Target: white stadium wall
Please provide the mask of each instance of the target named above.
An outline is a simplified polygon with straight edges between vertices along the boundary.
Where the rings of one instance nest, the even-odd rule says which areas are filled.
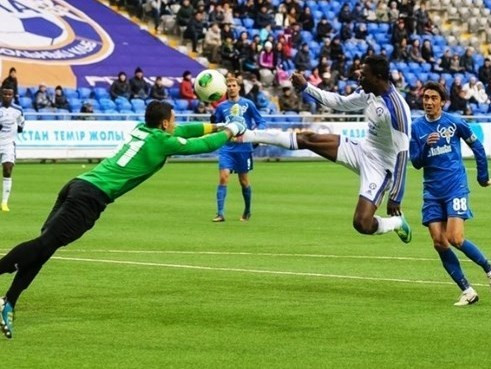
[[[104,158],[111,154],[124,142],[127,135],[138,122],[132,121],[92,121],[56,120],[50,121],[45,120],[41,121],[26,121],[25,131],[17,136],[17,159],[67,159]],[[299,130],[305,129],[312,130],[322,133],[330,133],[341,134],[354,139],[364,138],[367,133],[367,124],[362,122],[339,122],[317,123],[305,124],[285,124],[271,123],[268,127],[284,130],[294,129]],[[270,146],[262,146],[256,150],[256,157],[297,157],[301,158],[316,157],[316,155],[306,150],[290,151]],[[491,123],[476,123],[471,125],[472,129],[483,144],[489,157],[491,153]],[[472,151],[463,143],[463,157],[472,157]],[[215,154],[203,155],[212,158]]]

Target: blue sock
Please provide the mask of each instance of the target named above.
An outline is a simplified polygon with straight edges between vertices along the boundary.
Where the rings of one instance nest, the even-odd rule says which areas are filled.
[[[470,286],[464,275],[462,270],[458,259],[453,250],[449,248],[444,250],[437,250],[444,267],[447,272],[459,287],[463,291]]]
[[[251,186],[246,186],[248,187],[242,187],[242,193],[244,200],[245,206],[244,213],[250,213],[251,202],[251,198],[252,194]]]
[[[475,263],[481,266],[484,270],[487,273],[491,271],[491,266],[485,255],[481,251],[475,244],[468,240],[464,240],[464,241],[460,249],[467,257]]]
[[[217,197],[217,214],[223,216],[224,214],[224,210],[225,200],[227,193],[227,186],[222,185],[218,185],[216,197]]]

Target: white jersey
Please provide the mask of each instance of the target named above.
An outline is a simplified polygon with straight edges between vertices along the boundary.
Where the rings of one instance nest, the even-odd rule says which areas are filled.
[[[409,107],[403,98],[392,85],[387,92],[380,96],[376,96],[371,93],[367,94],[360,88],[348,96],[342,96],[338,94],[324,91],[309,84],[304,91],[320,103],[328,107],[341,111],[351,111],[364,110],[368,125],[368,132],[367,137],[359,143],[368,157],[377,162],[386,170],[391,171],[393,184],[390,194],[390,198],[397,202],[401,201],[404,189],[405,175],[409,149],[411,116]]]
[[[9,145],[15,142],[19,126],[22,129],[24,126],[24,119],[23,112],[21,107],[14,104],[12,104],[8,107],[0,106],[0,126],[2,127],[0,130],[0,146]]]

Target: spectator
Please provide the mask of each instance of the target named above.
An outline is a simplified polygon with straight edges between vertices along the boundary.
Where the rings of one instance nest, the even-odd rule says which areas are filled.
[[[204,32],[203,13],[199,12],[196,12],[193,17],[190,21],[184,33],[184,38],[192,40],[192,51],[196,53],[197,49],[198,41],[204,39]]]
[[[311,10],[308,6],[304,6],[302,13],[299,16],[299,22],[301,25],[303,30],[306,31],[312,32],[315,26],[315,22]]]
[[[296,23],[291,23],[289,29],[288,27],[285,31],[285,36],[290,46],[294,48],[298,48],[301,45],[302,41],[301,31],[300,24]]]
[[[263,69],[267,69],[271,71],[275,70],[274,58],[273,45],[268,41],[264,44],[264,48],[261,51],[259,55],[259,59],[258,63],[260,68]]]
[[[409,48],[407,44],[407,38],[403,38],[400,42],[399,44],[396,44],[394,50],[393,49],[392,59],[398,61],[408,61],[409,59]]]
[[[160,23],[161,15],[164,13],[162,12],[166,5],[164,0],[152,0],[150,3],[152,16],[154,23],[154,30],[156,34]]]
[[[292,8],[295,8],[295,11],[298,15],[301,11],[301,7],[299,3],[295,0],[284,0],[283,2],[286,6],[289,13]]]
[[[183,74],[182,78],[182,82],[181,82],[179,87],[180,97],[181,99],[185,99],[189,101],[193,100],[197,98],[194,92],[192,80],[192,73],[189,71],[185,71]]]
[[[426,4],[423,0],[420,5],[419,9],[417,9],[415,13],[416,29],[416,33],[420,35],[421,35],[425,34],[427,30],[428,24],[431,24],[431,22],[429,14],[426,8]]]
[[[282,30],[288,27],[290,23],[289,22],[289,18],[287,13],[287,9],[284,3],[282,3],[278,6],[278,10],[275,14],[274,19],[274,28],[280,30]]]
[[[340,35],[341,41],[346,42],[344,41],[350,40],[353,36],[352,28],[353,26],[352,22],[346,22],[341,25]]]
[[[330,77],[332,77],[330,72],[327,71],[322,74],[322,81],[317,87],[323,90],[332,92],[335,91],[335,87],[336,85],[332,78]]]
[[[243,70],[254,74],[258,79],[259,77],[259,71],[258,58],[257,43],[254,39],[246,50],[246,52],[242,67]]]
[[[434,55],[433,49],[430,40],[426,39],[425,39],[422,46],[421,51],[421,55],[424,60],[428,63],[433,64],[435,64],[436,61]]]
[[[9,75],[3,80],[2,84],[2,88],[5,86],[10,86],[13,91],[14,95],[14,100],[15,104],[19,104],[18,84],[18,80],[16,74],[16,68],[12,67],[9,70]]]
[[[95,117],[90,115],[94,114],[94,110],[92,104],[88,102],[84,102],[81,107],[80,112],[80,113],[84,113],[82,115],[77,118],[80,120],[95,120]]]
[[[266,24],[266,26],[259,31],[260,42],[263,44],[266,42],[272,33],[272,28],[271,24]]]
[[[350,7],[348,3],[344,3],[338,15],[338,21],[342,23],[347,23],[352,21],[351,12],[351,11]]]
[[[467,105],[467,101],[465,98],[465,92],[462,87],[461,80],[460,76],[456,76],[450,90],[450,105],[448,109],[450,111],[458,111],[462,112],[466,109]]]
[[[289,24],[293,24],[299,22],[299,19],[300,11],[297,10],[297,8],[293,7],[292,6],[289,10],[287,15]]]
[[[465,72],[468,72],[474,74],[475,72],[475,67],[473,57],[474,52],[473,48],[469,47],[465,50],[464,56],[463,54],[460,59],[460,64],[462,68]]]
[[[144,80],[143,71],[140,67],[135,68],[134,76],[129,80],[131,94],[131,98],[143,99],[144,100],[148,98],[150,90],[149,84]]]
[[[472,76],[467,83],[466,83],[461,87],[464,92],[464,98],[470,103],[478,104],[481,103],[488,103],[488,97],[485,91],[482,83],[478,81],[476,77]]]
[[[377,22],[392,22],[389,17],[388,7],[386,1],[382,0],[379,0],[376,7],[375,11],[376,19]]]
[[[354,38],[358,40],[366,40],[368,33],[366,23],[362,22],[361,22],[357,24],[354,31]]]
[[[324,40],[328,38],[333,29],[332,25],[329,23],[326,16],[322,16],[322,17],[318,24],[317,23],[316,34],[316,39],[318,42],[322,42]]]
[[[327,38],[325,38],[323,43],[320,49],[319,56],[320,58],[325,57],[329,59],[330,59],[331,55],[331,40],[328,36]]]
[[[55,89],[54,106],[55,108],[69,110],[69,104],[67,99],[64,93],[63,89],[59,84]]]
[[[404,22],[406,30],[409,35],[412,35],[414,32],[414,23],[415,21],[414,16],[415,2],[412,0],[400,0],[398,5],[400,16],[401,18],[405,19],[405,22]]]
[[[221,33],[220,27],[219,27],[218,23],[213,23],[206,33],[204,41],[203,52],[205,56],[209,57],[209,61],[212,63],[219,63],[220,61],[219,57],[220,53],[220,48],[222,44]]]
[[[353,59],[353,62],[350,67],[348,71],[348,78],[349,80],[358,81],[362,67],[361,59],[357,56]]]
[[[168,98],[168,92],[166,88],[165,88],[163,84],[163,80],[161,76],[157,76],[154,84],[151,88],[150,93],[150,98],[161,101]]]
[[[38,90],[35,94],[34,97],[33,106],[36,111],[38,111],[41,109],[52,108],[53,106],[53,102],[51,97],[49,96],[46,85],[45,83],[41,83]]]
[[[227,37],[223,43],[220,50],[220,54],[222,62],[228,68],[234,71],[240,71],[239,52],[235,48],[232,37]]]
[[[260,7],[260,11],[257,14],[255,19],[254,28],[260,29],[264,28],[268,24],[273,25],[274,23],[271,14],[267,13],[268,9],[266,5],[262,4]]]
[[[478,72],[479,80],[485,84],[489,83],[491,80],[491,59],[489,58],[485,58],[484,60],[484,64],[480,67]]]
[[[301,45],[301,49],[296,53],[294,60],[295,67],[300,71],[305,71],[311,69],[311,59],[309,49],[309,45],[305,42]]]
[[[206,115],[204,116],[196,117],[192,120],[199,121],[205,121],[205,122],[209,121],[209,115],[213,113],[213,108],[207,103],[200,101],[195,107],[192,111],[196,114],[202,115]]]
[[[420,47],[420,43],[419,39],[414,39],[410,48],[409,53],[409,60],[414,62],[421,63],[425,62],[425,61],[422,56]]]
[[[246,18],[255,19],[257,13],[256,8],[256,4],[255,6],[254,0],[245,0],[247,1],[243,3],[238,7],[239,11],[240,18]]]
[[[405,22],[403,19],[399,19],[393,29],[391,41],[393,45],[401,44],[400,43],[403,38],[409,39],[408,38],[408,33],[405,26]]]
[[[407,94],[405,99],[411,110],[422,110],[423,107],[422,100],[419,89],[417,85],[415,85],[410,87],[409,91]]]
[[[452,74],[461,72],[465,69],[461,66],[461,63],[457,54],[454,54],[450,62],[449,70]]]
[[[280,111],[285,112],[291,111],[299,113],[300,109],[300,100],[298,96],[293,91],[292,87],[288,86],[284,86],[282,89],[282,93],[278,100]]]
[[[363,12],[363,16],[366,22],[376,22],[377,20],[375,5],[371,0],[363,0],[363,7],[364,5]]]
[[[118,79],[113,82],[110,88],[110,94],[113,100],[119,97],[123,97],[127,99],[129,99],[131,94],[131,90],[129,82],[127,80],[127,76],[125,72],[121,71],[118,75]]]
[[[221,34],[222,44],[225,39],[229,37],[230,38],[235,42],[235,34],[231,27],[231,25],[227,23],[226,23],[222,25]]]
[[[366,21],[365,20],[363,12],[363,8],[361,4],[362,3],[357,2],[354,6],[351,12],[351,21],[358,23]]]
[[[402,73],[396,70],[392,71],[390,76],[390,80],[396,89],[400,92],[404,94],[408,92],[406,84],[404,77]]]
[[[442,70],[443,72],[450,73],[451,71],[450,67],[451,67],[453,57],[451,54],[451,53],[450,49],[447,48],[442,56],[440,60],[439,66]],[[458,56],[457,59],[458,61]]]
[[[314,67],[311,71],[311,73],[309,77],[308,78],[308,82],[313,85],[317,87],[322,81],[322,79],[320,75],[319,69],[318,67]]]
[[[209,13],[209,22],[212,23],[222,24],[224,23],[225,15],[222,5],[218,2]]]
[[[387,21],[391,23],[396,23],[399,18],[400,13],[399,12],[398,5],[396,1],[391,1],[389,5],[388,14],[388,19]]]
[[[330,48],[331,53],[330,55],[330,59],[334,61],[339,60],[343,55],[344,57],[344,51],[339,36],[336,36],[332,41]]]
[[[176,15],[176,24],[182,29],[180,30],[185,30],[193,17],[194,10],[191,4],[190,5],[190,0],[183,0],[181,5]]]

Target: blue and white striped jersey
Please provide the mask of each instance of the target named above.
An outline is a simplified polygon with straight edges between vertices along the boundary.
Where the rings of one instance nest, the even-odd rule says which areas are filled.
[[[387,92],[379,96],[365,93],[361,87],[348,96],[342,96],[338,94],[324,91],[309,84],[303,91],[311,96],[321,104],[339,111],[351,111],[364,110],[368,125],[368,133],[366,138],[360,142],[363,150],[386,170],[391,171],[393,184],[389,195],[391,200],[400,203],[404,193],[406,170],[410,137],[410,123],[411,119],[409,107],[404,99],[392,85]]]

